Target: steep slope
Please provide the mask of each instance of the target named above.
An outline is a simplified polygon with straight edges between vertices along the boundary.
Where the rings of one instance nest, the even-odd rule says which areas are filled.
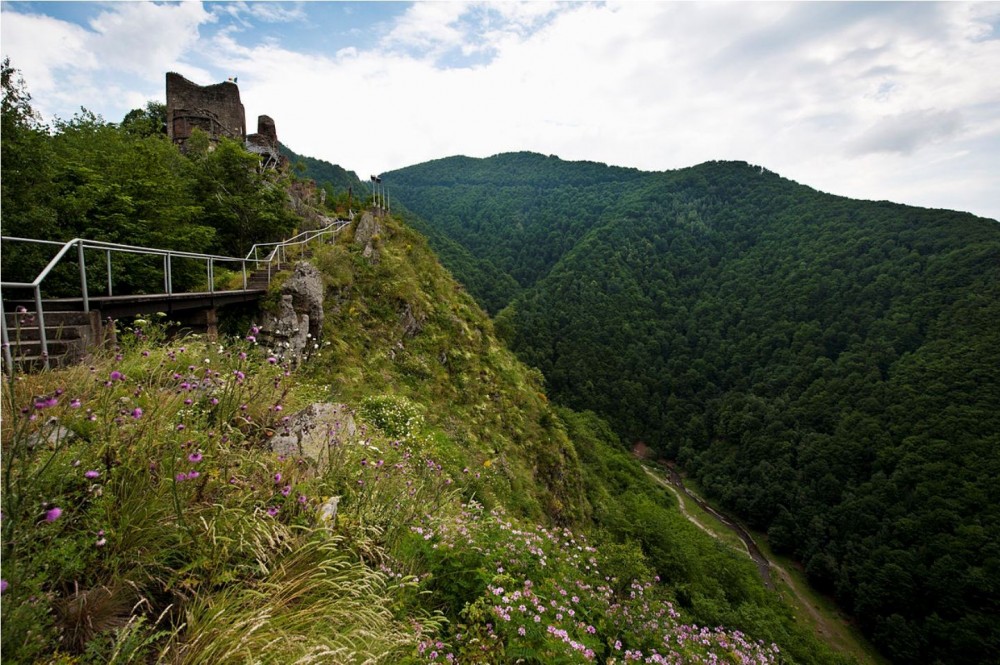
[[[796,554],[817,586],[836,594],[888,656],[901,662],[985,662],[999,647],[996,576],[1000,563],[1000,499],[995,481],[1000,465],[1000,233],[997,223],[960,213],[850,200],[820,193],[743,163],[711,163],[679,171],[635,176],[600,214],[565,203],[560,214],[579,223],[576,234],[546,244],[544,232],[533,233],[536,278],[496,320],[522,358],[543,371],[553,396],[563,404],[603,414],[628,441],[642,440],[681,462],[717,500],[769,534],[773,547]],[[475,162],[476,185],[466,184],[467,170],[454,174],[451,194],[439,163],[427,168],[441,186],[426,193],[450,214],[426,223],[491,262],[508,250],[491,247],[513,231],[496,222],[484,232],[485,210],[524,207],[527,198],[507,195],[508,155]]]

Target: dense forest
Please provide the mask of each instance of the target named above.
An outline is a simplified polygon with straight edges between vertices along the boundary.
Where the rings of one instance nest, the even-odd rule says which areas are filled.
[[[824,194],[745,163],[717,162],[665,173],[646,173],[519,152],[486,159],[450,158],[391,172],[384,177],[399,201],[422,217],[421,226],[447,266],[496,317],[497,326],[524,360],[543,371],[550,392],[561,404],[602,414],[626,442],[644,441],[683,466],[715,500],[767,534],[772,548],[795,555],[816,587],[833,594],[893,662],[994,663],[1000,653],[1000,420],[1000,228],[997,222],[955,212],[859,201]]]

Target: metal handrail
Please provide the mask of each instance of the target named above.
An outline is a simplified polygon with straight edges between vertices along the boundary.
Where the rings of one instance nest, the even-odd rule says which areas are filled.
[[[0,288],[23,288],[33,290],[36,317],[43,360],[45,368],[49,367],[48,349],[41,295],[41,285],[70,250],[76,247],[79,266],[83,312],[90,312],[89,294],[84,251],[88,249],[104,250],[106,255],[108,296],[113,295],[111,263],[111,253],[116,252],[155,256],[162,256],[164,261],[164,290],[166,295],[173,295],[172,270],[172,259],[177,258],[205,260],[207,269],[208,292],[214,294],[214,263],[240,263],[243,277],[243,291],[248,291],[247,264],[252,262],[256,268],[266,263],[268,284],[271,278],[271,264],[276,261],[279,267],[285,259],[285,247],[295,245],[302,245],[318,237],[340,231],[350,221],[337,219],[321,229],[303,232],[285,241],[255,244],[244,258],[173,250],[169,250],[78,238],[62,243],[54,241],[6,236],[1,236],[0,240],[36,244],[62,246],[32,282],[18,282],[0,281]],[[3,359],[9,373],[14,369],[6,321],[0,296],[0,326],[2,330]],[[258,256],[258,249],[274,246],[264,259]]]

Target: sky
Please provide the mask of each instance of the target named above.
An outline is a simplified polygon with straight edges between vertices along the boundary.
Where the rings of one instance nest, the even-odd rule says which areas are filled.
[[[451,155],[483,156],[523,150],[658,172],[718,159],[746,161],[823,191],[845,196],[961,210],[1000,220],[1000,3],[741,2],[415,2],[189,2],[3,2],[0,6],[0,50],[22,74],[34,107],[47,121],[70,118],[83,107],[114,123],[151,100],[165,101],[165,72],[174,71],[203,86],[236,76],[251,132],[260,113],[274,118],[279,139],[295,152],[339,164],[363,177]]]

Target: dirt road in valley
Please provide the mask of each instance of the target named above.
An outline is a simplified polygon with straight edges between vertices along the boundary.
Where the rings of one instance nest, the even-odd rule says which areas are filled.
[[[742,541],[746,549],[747,553],[754,562],[766,587],[771,590],[775,588],[771,572],[771,563],[763,554],[749,533],[740,525],[715,510],[700,498],[694,495],[686,488],[680,475],[672,466],[668,466],[661,475],[645,467],[647,473],[670,490],[683,492],[688,498],[696,503],[700,508],[714,517],[727,528],[734,532]],[[714,536],[711,530],[701,524],[687,512],[681,500],[680,508],[687,518],[703,530]]]
[[[743,543],[747,553],[756,565],[765,586],[769,589],[775,589],[772,569],[781,578],[812,618],[820,635],[827,639],[834,630],[828,621],[798,589],[787,571],[767,559],[761,551],[750,534],[740,525],[714,509],[687,489],[680,475],[673,466],[660,467],[654,470],[644,465],[645,471],[660,484],[678,496],[680,510],[688,520],[713,537],[719,538],[710,528],[700,522],[686,510],[684,503],[677,493],[681,492],[700,507],[737,535]]]

